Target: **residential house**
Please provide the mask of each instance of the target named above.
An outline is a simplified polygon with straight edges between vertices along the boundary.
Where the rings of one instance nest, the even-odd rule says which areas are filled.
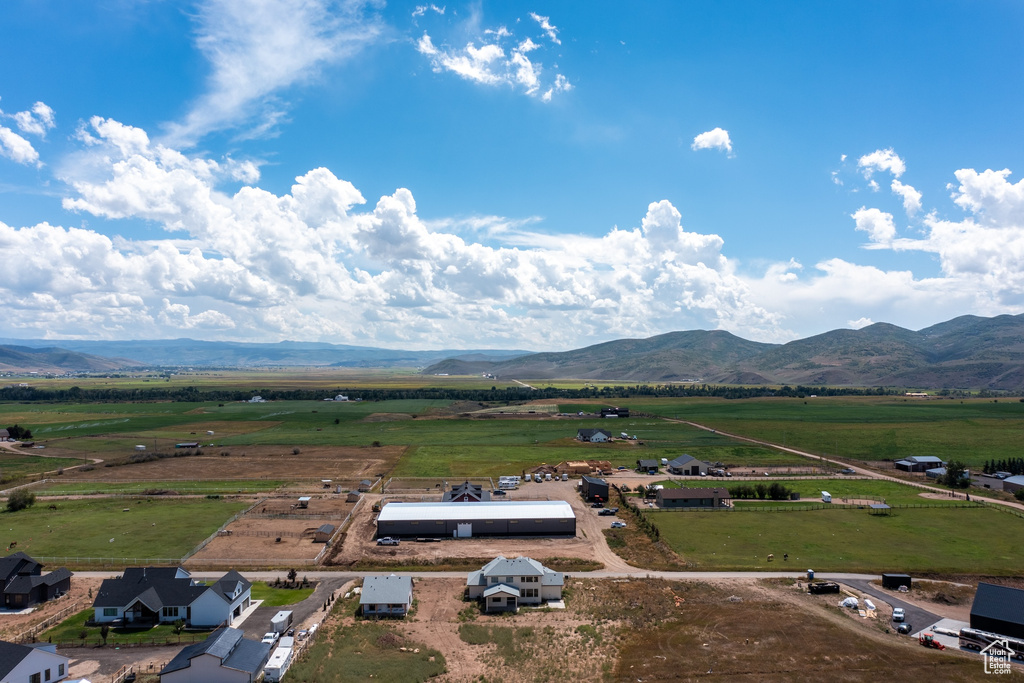
[[[484,491],[482,486],[473,484],[467,481],[462,484],[455,486],[450,490],[445,492],[442,498],[442,502],[484,502],[492,500],[490,491]]]
[[[180,567],[143,567],[126,569],[122,577],[104,580],[96,594],[93,606],[95,610],[94,620],[99,623],[110,623],[120,621],[127,623],[172,623],[180,619],[191,627],[212,627],[228,624],[251,604],[251,583],[234,570],[230,571],[214,584],[208,586],[191,578],[189,572]]]
[[[581,480],[582,494],[585,500],[593,502],[596,501],[607,502],[609,499],[609,485],[605,480],[584,475]]]
[[[671,474],[695,476],[707,475],[710,468],[709,464],[699,460],[687,454],[683,454],[668,462],[667,468]]]
[[[480,570],[470,573],[467,580],[467,590],[469,599],[483,599],[485,612],[504,611],[516,611],[521,604],[538,605],[548,601],[557,601],[561,599],[564,582],[563,574],[546,568],[538,561],[525,557],[509,559],[499,555]]]
[[[360,605],[362,616],[385,617],[403,617],[407,615],[412,605],[412,577],[391,575],[387,576],[370,576],[365,578],[363,584],[360,596]]]
[[[67,679],[69,667],[69,658],[57,653],[56,646],[48,643],[39,643],[24,645],[0,641],[0,683],[54,683]]]
[[[608,442],[612,436],[610,432],[600,429],[578,429],[576,439],[582,442],[589,443],[601,443]]]
[[[253,683],[259,678],[273,645],[244,638],[242,630],[226,627],[215,630],[206,640],[186,647],[173,658],[159,673],[160,683]]]
[[[658,490],[656,496],[656,503],[659,508],[708,508],[712,509],[727,506],[731,497],[727,489],[717,487],[715,488],[663,488]]]
[[[973,628],[1016,638],[1024,638],[1024,590],[983,582],[979,582],[970,613],[970,626]]]
[[[65,568],[60,568],[47,574],[42,574],[43,565],[23,552],[18,552],[0,559],[0,587],[3,597],[2,604],[5,609],[20,610],[56,598],[70,590],[71,572]]]
[[[636,461],[637,465],[637,470],[641,472],[645,472],[648,474],[657,474],[660,465],[657,459],[641,459]]]
[[[894,463],[895,468],[901,470],[909,472],[924,472],[930,469],[945,466],[946,463],[936,456],[911,456],[906,458],[899,460]]]

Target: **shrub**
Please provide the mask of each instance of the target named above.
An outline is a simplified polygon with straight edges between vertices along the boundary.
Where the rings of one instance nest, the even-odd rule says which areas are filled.
[[[8,511],[15,512],[32,506],[35,502],[35,494],[23,489],[19,489],[9,495],[6,506]]]
[[[1014,494],[1016,499],[1020,501],[1024,501],[1024,488],[1020,489],[1018,489]]]

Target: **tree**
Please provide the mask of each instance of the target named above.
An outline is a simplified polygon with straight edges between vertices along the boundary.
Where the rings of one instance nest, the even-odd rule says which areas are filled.
[[[297,576],[297,572],[296,569],[292,568],[293,569],[290,569],[287,575],[288,581],[294,583],[295,580]]]
[[[176,635],[180,635],[185,626],[185,620],[178,618],[173,624],[173,629]]]
[[[1015,495],[1016,500],[1024,502],[1024,488],[1017,490],[1014,495]]]
[[[967,470],[966,466],[963,462],[956,460],[950,460],[946,466],[946,471],[942,483],[952,489],[961,488],[967,488],[970,484],[970,479],[966,476]]]
[[[9,512],[15,512],[32,506],[35,501],[35,494],[23,489],[18,489],[9,495],[6,506]]]
[[[100,633],[104,646],[106,644],[110,629],[109,624],[103,623],[100,628]]]
[[[7,428],[10,438],[16,441],[28,440],[32,438],[31,430],[23,428],[16,424]]]

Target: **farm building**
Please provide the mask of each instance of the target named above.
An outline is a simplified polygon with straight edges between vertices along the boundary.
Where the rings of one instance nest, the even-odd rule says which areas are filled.
[[[42,574],[43,565],[23,552],[17,552],[0,560],[0,591],[3,597],[2,604],[4,608],[20,610],[55,598],[69,591],[72,574],[67,568],[60,568],[47,574]]]
[[[563,574],[544,567],[540,562],[526,557],[510,559],[500,556],[485,565],[481,570],[470,573],[467,580],[467,590],[469,599],[483,599],[485,611],[515,611],[521,603],[538,605],[544,602],[561,600],[564,583]]]
[[[590,501],[594,501],[599,500],[606,503],[609,499],[609,486],[607,482],[601,479],[587,476],[582,476],[582,494],[585,500]]]
[[[726,488],[684,488],[674,489],[664,488],[657,491],[656,502],[659,508],[681,508],[688,507],[717,508],[727,505],[730,495]]]
[[[38,681],[42,683],[46,681],[53,683],[66,680],[69,672],[69,658],[57,653],[55,644],[39,643],[31,645],[23,645],[0,640],[0,683],[21,683],[25,681]]]
[[[601,429],[578,429],[576,439],[582,442],[593,443],[599,443],[608,442],[611,438],[611,433]]]
[[[359,481],[358,488],[358,492],[366,492],[370,491],[373,485],[373,482],[367,479]]]
[[[687,454],[683,454],[668,462],[667,468],[670,473],[678,475],[700,476],[708,474],[709,464],[699,460]]]
[[[473,484],[467,481],[462,484],[455,486],[450,490],[443,493],[442,502],[483,502],[492,500],[490,491],[484,491],[482,486]]]
[[[251,683],[258,679],[271,652],[273,645],[243,638],[244,632],[238,629],[226,627],[215,631],[205,640],[183,648],[159,673],[160,683],[191,683],[201,681],[205,683]]]
[[[911,456],[906,458],[899,460],[894,463],[895,468],[901,470],[909,472],[924,472],[930,469],[945,466],[946,463],[936,456]]]
[[[472,505],[442,502],[410,503],[390,502],[382,508],[377,519],[377,537],[392,536],[443,537],[502,536],[574,536],[576,532],[576,518],[570,505],[564,501],[518,501],[514,502],[482,502]]]
[[[316,543],[326,543],[329,541],[335,530],[334,524],[323,524],[315,531],[313,542]]]
[[[346,499],[346,503],[354,503],[358,502],[361,498],[361,492],[353,490],[348,493]]]
[[[1024,489],[1024,476],[1019,475],[1006,478],[1003,482],[1003,490],[1010,493],[1015,493],[1019,490]]]
[[[925,473],[927,478],[934,479],[943,479],[946,475],[947,471],[945,467],[935,467],[937,468],[928,469]],[[962,475],[962,479],[970,479],[970,470],[965,470]]]
[[[602,408],[599,415],[603,418],[626,418],[630,417],[630,413],[629,409],[621,408]]]
[[[970,624],[972,628],[1017,638],[1024,638],[1024,590],[987,583],[979,582],[970,614]]]
[[[657,459],[641,459],[636,461],[637,467],[637,471],[641,472],[645,472],[649,474],[657,474],[660,465]]]
[[[387,576],[369,576],[364,579],[360,599],[360,607],[363,616],[376,616],[405,617],[411,608],[413,600],[413,586],[411,577],[391,575]]]
[[[5,442],[10,440],[10,435],[8,429],[0,429],[0,440]]]
[[[912,586],[912,577],[906,574],[890,573],[882,573],[882,584],[883,588],[896,589],[901,586],[905,586],[909,590]]]

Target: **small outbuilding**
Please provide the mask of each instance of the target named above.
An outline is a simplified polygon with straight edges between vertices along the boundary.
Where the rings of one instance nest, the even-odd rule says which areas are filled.
[[[1024,590],[979,581],[978,587],[970,613],[970,627],[976,629],[1016,638],[1024,638]]]
[[[392,575],[386,576],[370,576],[365,578],[363,584],[360,596],[360,604],[361,612],[364,617],[371,616],[377,618],[384,616],[402,618],[406,616],[411,608],[413,600],[413,587],[411,577]]]
[[[666,488],[658,489],[656,495],[656,501],[659,508],[703,508],[714,509],[727,506],[731,496],[726,488],[715,487],[717,488]]]
[[[912,586],[912,578],[909,574],[889,573],[882,573],[882,587],[893,590],[897,589],[901,586],[905,586],[909,590]]]
[[[648,474],[655,474],[658,472],[660,464],[658,460],[654,459],[641,459],[636,461],[637,465],[637,470],[641,472],[645,472]]]
[[[324,524],[318,528],[314,534],[314,543],[327,543],[334,533],[335,529],[334,525],[330,524]]]
[[[354,503],[358,502],[361,498],[361,492],[354,490],[348,493],[346,499],[346,503]]]
[[[609,485],[605,480],[598,478],[585,475],[581,478],[582,494],[583,498],[590,502],[596,501],[607,502],[609,499]]]
[[[366,479],[359,481],[358,490],[360,492],[366,492],[370,491],[373,485],[373,481]]]

